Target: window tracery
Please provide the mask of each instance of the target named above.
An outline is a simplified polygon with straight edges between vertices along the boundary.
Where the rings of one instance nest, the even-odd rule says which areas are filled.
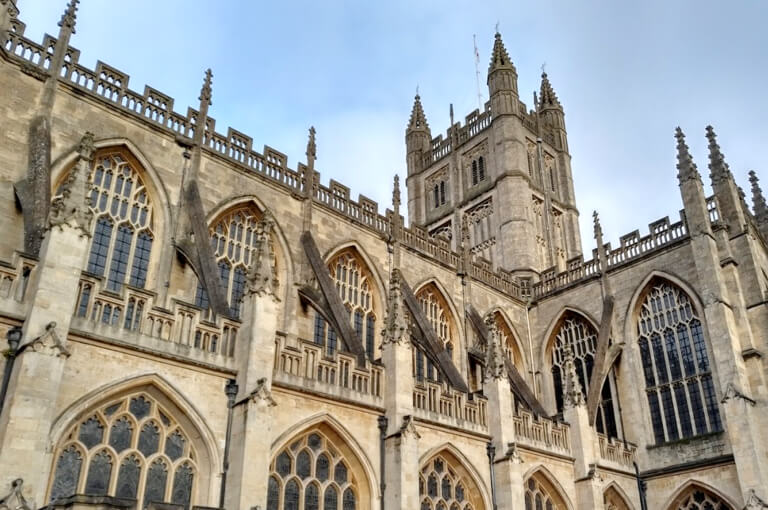
[[[522,356],[516,342],[514,335],[507,322],[504,318],[501,313],[497,311],[494,314],[494,320],[501,335],[503,351],[513,364],[520,368],[522,361]]]
[[[727,503],[721,498],[711,492],[699,487],[695,486],[687,491],[681,498],[678,498],[679,503],[673,506],[672,510],[733,510],[731,505]]]
[[[319,510],[322,501],[322,510],[357,510],[360,488],[349,459],[345,458],[339,445],[335,445],[328,436],[317,430],[312,430],[282,449],[272,462],[268,481],[267,510],[298,510],[302,502],[304,510]]]
[[[525,494],[524,498],[525,504],[525,510],[566,510],[566,507],[557,495],[548,484],[543,483],[537,476],[532,476],[525,482]]]
[[[564,366],[565,362],[566,346],[570,346],[573,353],[577,373],[584,397],[588,394],[597,346],[597,330],[580,315],[569,313],[562,322],[557,331],[552,350],[552,370],[556,400],[558,412],[563,412],[563,390],[565,386],[565,373]],[[612,437],[618,437],[618,432],[615,407],[616,398],[615,375],[612,367],[602,389],[596,420],[597,431]]]
[[[94,217],[92,236],[87,265],[87,272],[106,277],[106,287],[110,290],[119,292],[124,284],[143,288],[147,281],[151,251],[155,235],[153,231],[153,207],[137,163],[122,150],[113,149],[99,152],[94,158],[89,180],[90,185],[89,204]]]
[[[254,207],[249,205],[235,208],[224,215],[210,227],[210,242],[217,262],[221,284],[230,307],[229,312],[232,317],[239,318],[241,311],[241,302],[245,289],[247,273],[256,254],[257,239],[260,227],[259,223],[263,215]],[[209,297],[201,282],[198,282],[195,300],[195,305],[207,310],[210,305]]]
[[[640,350],[652,425],[656,442],[660,443],[720,431],[722,426],[702,324],[688,296],[677,287],[661,280],[653,285],[642,303],[638,320],[638,345]]]
[[[420,510],[482,510],[483,506],[474,482],[463,467],[450,455],[443,453],[434,457],[421,468],[419,479]]]
[[[455,352],[454,345],[454,330],[448,305],[441,293],[432,282],[418,291],[416,296],[426,317],[444,348],[451,353],[452,359]]]
[[[144,508],[152,501],[174,503],[189,509],[192,502],[198,474],[196,452],[189,435],[167,410],[148,394],[139,392],[102,405],[72,426],[64,437],[63,443],[57,450],[49,493],[51,502],[77,494],[113,496],[141,500]]]

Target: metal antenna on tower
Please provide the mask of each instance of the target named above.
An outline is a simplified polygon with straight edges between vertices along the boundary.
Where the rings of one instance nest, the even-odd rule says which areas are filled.
[[[476,35],[473,33],[474,54],[476,77],[476,86],[478,101],[478,107],[479,111],[483,111],[483,96],[481,92],[480,83],[480,70],[479,66],[480,62],[480,58],[479,53],[476,42]]]

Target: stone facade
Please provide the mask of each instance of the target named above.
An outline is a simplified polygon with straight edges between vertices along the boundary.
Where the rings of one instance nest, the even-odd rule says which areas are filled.
[[[177,114],[171,97],[146,86],[141,94],[130,89],[128,75],[99,61],[95,71],[78,64],[79,52],[68,45],[76,23],[77,0],[68,3],[57,38],[29,41],[13,0],[0,0],[0,119],[0,232],[0,330],[12,343],[4,353],[0,441],[0,508],[186,508],[511,510],[766,508],[768,499],[768,373],[763,355],[768,347],[768,207],[752,172],[753,210],[748,207],[709,127],[710,173],[715,195],[707,197],[681,130],[677,132],[678,174],[683,205],[678,222],[664,218],[621,238],[619,246],[605,243],[595,214],[596,249],[584,260],[562,107],[546,74],[531,111],[517,96],[517,71],[497,33],[488,75],[490,102],[434,139],[417,95],[406,133],[408,227],[403,222],[399,182],[395,176],[392,207],[381,214],[375,202],[332,180],[324,186],[315,167],[315,130],[311,128],[305,161],[290,169],[285,155],[267,145],[258,153],[251,138],[231,128],[221,135],[209,113],[213,95],[213,73],[206,72],[198,107]]]

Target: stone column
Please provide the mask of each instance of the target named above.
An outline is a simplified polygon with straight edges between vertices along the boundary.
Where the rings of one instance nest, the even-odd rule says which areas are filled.
[[[29,306],[23,327],[20,351],[11,378],[6,401],[0,421],[0,486],[6,487],[16,478],[24,479],[24,492],[39,506],[43,505],[51,461],[49,432],[57,411],[56,404],[65,364],[70,354],[67,348],[67,336],[77,297],[79,279],[86,262],[92,217],[87,198],[88,180],[94,148],[92,134],[87,133],[78,146],[79,159],[62,186],[60,195],[54,200],[41,247],[39,260],[27,295]]]
[[[601,481],[595,471],[596,462],[595,453],[596,436],[589,420],[589,415],[582,388],[577,375],[572,350],[568,344],[565,356],[564,420],[569,424],[572,451],[575,458],[574,473],[576,492],[576,507],[582,510],[603,510],[603,503]]]
[[[229,509],[249,509],[253,507],[266,508],[269,466],[271,458],[272,424],[271,408],[276,405],[271,395],[271,384],[274,365],[275,335],[279,310],[271,242],[271,234],[274,224],[271,214],[266,211],[257,231],[256,253],[248,275],[246,292],[243,299],[243,326],[240,332],[237,352],[239,369],[237,379],[240,392],[234,405],[232,426],[230,462],[224,506]]]
[[[486,323],[488,330],[489,344],[486,348],[486,360],[484,393],[488,400],[488,414],[489,430],[495,450],[499,454],[494,461],[494,473],[498,510],[516,510],[524,508],[524,485],[522,460],[517,452],[515,445],[513,396],[505,363],[498,326],[492,316],[487,316]]]
[[[385,508],[398,509],[419,508],[418,478],[419,474],[419,435],[412,420],[414,383],[413,368],[413,350],[405,314],[405,308],[401,288],[401,281],[399,269],[393,269],[389,286],[389,296],[381,349],[386,379],[384,400],[389,427],[385,441],[385,484]]]

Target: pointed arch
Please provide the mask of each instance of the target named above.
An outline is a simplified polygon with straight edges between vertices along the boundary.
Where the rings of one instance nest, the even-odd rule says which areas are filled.
[[[700,510],[708,507],[698,506],[699,500],[701,496],[694,497],[698,491],[704,497],[702,501],[710,501],[714,503],[720,502],[726,505],[722,510],[735,510],[739,508],[734,502],[732,498],[726,495],[721,491],[707,483],[694,479],[687,481],[677,488],[667,501],[661,508],[664,510]]]
[[[270,490],[267,508],[282,508],[281,502],[287,497],[292,497],[287,490],[291,480],[297,480],[296,491],[300,498],[309,497],[315,498],[313,494],[306,495],[310,486],[316,487],[321,502],[326,493],[334,492],[337,501],[341,501],[342,495],[353,499],[357,510],[371,510],[380,495],[375,473],[369,460],[356,440],[337,420],[327,413],[320,413],[304,420],[285,431],[272,443],[272,459],[270,463],[270,486],[275,488]]]
[[[73,447],[80,451],[80,470],[74,481],[76,490],[82,491],[85,486],[89,465],[99,461],[100,452],[107,452],[111,467],[104,494],[112,494],[117,488],[124,464],[139,466],[139,477],[149,476],[147,458],[161,458],[168,477],[167,483],[162,487],[162,498],[190,498],[193,503],[205,505],[212,501],[216,482],[215,474],[221,462],[214,434],[194,405],[166,379],[154,372],[113,381],[88,393],[68,406],[54,421],[49,434],[49,450],[55,452],[48,492],[51,497],[64,494],[53,489],[61,486],[57,477],[63,455]],[[171,486],[177,478],[187,484],[185,489],[171,496]],[[137,482],[134,491],[144,486]]]
[[[647,295],[654,280],[665,280],[680,288],[692,300],[694,307],[699,314],[702,314],[704,307],[702,298],[696,290],[683,278],[669,271],[655,270],[651,270],[640,282],[636,287],[631,297],[628,302],[625,315],[625,324],[624,329],[627,338],[632,338],[634,332],[634,320],[644,299]]]
[[[369,484],[369,493],[373,499],[380,497],[379,487],[376,481],[376,472],[368,455],[352,433],[334,416],[325,412],[320,412],[302,420],[285,430],[274,439],[271,446],[273,456],[290,444],[292,439],[305,433],[321,425],[328,428],[334,432],[346,446],[359,463]]]
[[[565,305],[554,315],[554,319],[550,323],[542,339],[540,353],[539,355],[541,366],[545,366],[549,363],[548,358],[551,357],[551,350],[558,330],[569,314],[581,316],[585,320],[597,331],[599,328],[599,323],[592,314],[581,308],[574,305]]]
[[[451,443],[443,443],[422,454],[419,460],[420,469],[419,496],[421,501],[430,501],[434,509],[441,499],[445,504],[445,508],[454,508],[453,503],[457,504],[460,509],[484,510],[492,508],[489,492],[486,487],[481,476],[475,467],[463,453]],[[431,496],[428,481],[433,474],[438,481],[438,496]],[[451,479],[450,495],[443,493],[442,480]],[[442,468],[435,464],[436,460],[443,461]],[[457,490],[461,485],[463,489],[463,497]]]
[[[603,492],[604,504],[606,510],[634,510],[634,506],[630,503],[630,499],[621,486],[614,481],[613,481],[607,485]]]
[[[459,320],[460,316],[449,294],[440,281],[435,278],[429,278],[414,287],[414,295],[424,311],[426,317],[432,325],[439,340],[443,342],[446,348],[450,347],[452,351],[452,360],[457,367],[463,367],[465,358],[459,354],[464,352],[465,346],[461,343],[464,336],[462,325],[463,321]],[[424,309],[433,304],[434,309]],[[445,318],[441,322],[441,312]]]
[[[506,342],[505,349],[512,350],[514,355],[511,358],[521,374],[525,374],[529,363],[527,359],[526,352],[521,342],[521,337],[517,332],[515,327],[504,310],[499,307],[494,307],[488,313],[493,315],[499,328],[504,336]]]
[[[643,281],[634,294],[627,316],[627,338],[632,339],[631,348],[642,369],[641,377],[645,384],[645,398],[641,398],[641,405],[647,412],[654,441],[658,444],[720,431],[723,427],[719,406],[718,388],[712,351],[700,300],[690,287],[673,275],[653,270]]]
[[[575,510],[567,496],[566,492],[555,476],[543,465],[537,465],[532,468],[523,476],[524,484],[525,498],[529,497],[534,501],[537,493],[548,496],[554,505],[553,510]]]
[[[380,357],[379,348],[381,331],[386,305],[384,285],[377,268],[363,248],[357,242],[349,241],[335,247],[327,252],[323,257],[339,297],[348,312],[351,325],[365,349],[366,356],[372,360]],[[323,343],[323,336],[321,328],[315,327],[315,343]]]

